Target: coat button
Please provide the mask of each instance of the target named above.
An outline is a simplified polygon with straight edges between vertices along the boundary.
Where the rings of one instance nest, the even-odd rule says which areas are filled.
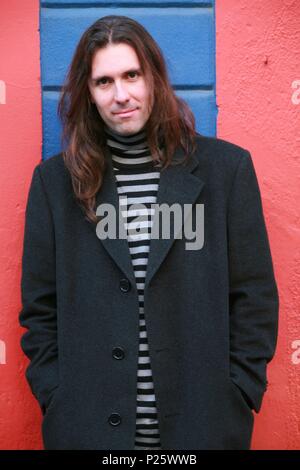
[[[129,280],[125,278],[124,278],[120,280],[120,290],[123,292],[127,292],[129,291],[131,286]]]
[[[120,424],[121,422],[121,417],[118,413],[114,413],[110,415],[109,420],[108,419],[110,425],[116,426]]]
[[[122,348],[118,347],[117,347],[113,349],[113,358],[118,359],[123,359],[125,355],[124,350]]]

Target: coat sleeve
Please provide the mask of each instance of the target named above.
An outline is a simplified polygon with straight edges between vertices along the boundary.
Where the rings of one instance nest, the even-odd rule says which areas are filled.
[[[39,164],[34,170],[28,197],[25,218],[25,225],[22,264],[21,291],[22,299],[22,308],[19,318],[21,326],[25,327],[28,331],[24,333],[21,339],[21,347],[30,361],[26,371],[26,377],[33,393],[40,405],[41,409],[44,414],[50,400],[51,394],[58,385],[57,313],[56,308],[56,277],[55,254],[55,242],[53,222],[48,200],[43,185]]]
[[[248,151],[244,151],[239,161],[229,198],[228,213],[229,293],[230,328],[230,373],[232,381],[239,387],[250,405],[256,412],[260,410],[264,393],[267,387],[267,377],[266,372],[267,364],[274,355],[277,341],[279,300],[266,228],[264,218],[261,197],[257,179],[251,156]]]

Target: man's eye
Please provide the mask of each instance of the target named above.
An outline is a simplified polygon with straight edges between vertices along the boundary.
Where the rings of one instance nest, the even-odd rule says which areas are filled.
[[[130,72],[127,74],[131,77],[129,78],[136,78],[138,76],[137,72],[133,71],[131,72]]]
[[[103,78],[99,80],[98,79],[97,85],[106,85],[108,81],[108,80],[107,78]]]

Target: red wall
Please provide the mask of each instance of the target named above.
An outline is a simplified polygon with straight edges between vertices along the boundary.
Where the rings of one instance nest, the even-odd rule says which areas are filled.
[[[218,136],[243,146],[251,151],[261,189],[264,209],[280,296],[279,340],[276,355],[269,367],[269,385],[261,411],[256,417],[253,444],[253,449],[300,449],[300,230],[300,160],[300,6],[298,0],[216,0],[217,80],[217,104],[219,108]]]
[[[1,196],[0,201],[0,297],[1,301],[0,330],[0,355],[0,372],[1,376],[0,399],[0,449],[32,449],[40,447],[40,412],[29,390],[24,377],[24,372],[27,362],[24,357],[19,344],[22,331],[18,323],[18,314],[21,306],[20,293],[21,262],[24,222],[24,214],[28,190],[34,166],[38,163],[41,157],[41,98],[39,52],[39,0],[1,0],[0,13],[0,161],[1,168],[0,175]],[[6,354],[3,349],[3,343],[6,347]]]
[[[300,113],[300,10],[297,0],[238,0],[216,0],[217,61],[217,103],[219,108],[218,136],[244,146],[251,151],[260,185],[281,302],[279,337],[276,355],[269,368],[269,387],[260,413],[256,416],[253,449],[300,449],[300,324],[299,319],[300,279],[299,179],[300,135],[299,131]],[[0,200],[0,290],[1,305],[0,328],[0,368],[1,378],[0,401],[0,449],[42,449],[40,433],[41,415],[38,405],[30,393],[24,374],[27,362],[19,346],[22,331],[18,324],[18,315],[21,307],[20,288],[22,250],[25,206],[33,168],[41,159],[41,102],[39,48],[39,0],[1,0],[0,35],[0,160],[1,164],[0,181],[2,196]]]

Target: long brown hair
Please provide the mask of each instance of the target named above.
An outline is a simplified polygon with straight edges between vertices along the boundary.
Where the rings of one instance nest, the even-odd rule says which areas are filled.
[[[95,196],[101,187],[106,167],[105,156],[106,140],[104,130],[105,124],[92,100],[88,86],[88,81],[90,77],[93,57],[96,51],[110,44],[116,44],[125,43],[132,47],[136,53],[154,104],[151,113],[145,126],[147,141],[151,154],[159,158],[162,165],[161,171],[172,163],[172,157],[176,148],[180,146],[184,151],[184,163],[195,150],[196,146],[195,141],[196,132],[194,115],[186,103],[175,94],[170,83],[163,55],[158,45],[143,26],[129,17],[112,15],[99,19],[86,30],[79,41],[69,68],[65,83],[62,89],[58,106],[58,113],[63,125],[61,141],[63,149],[62,155],[66,166],[70,173],[75,197],[86,215],[88,221],[97,222],[98,218],[95,213]],[[163,139],[163,153],[160,149],[161,143],[161,135]]]

